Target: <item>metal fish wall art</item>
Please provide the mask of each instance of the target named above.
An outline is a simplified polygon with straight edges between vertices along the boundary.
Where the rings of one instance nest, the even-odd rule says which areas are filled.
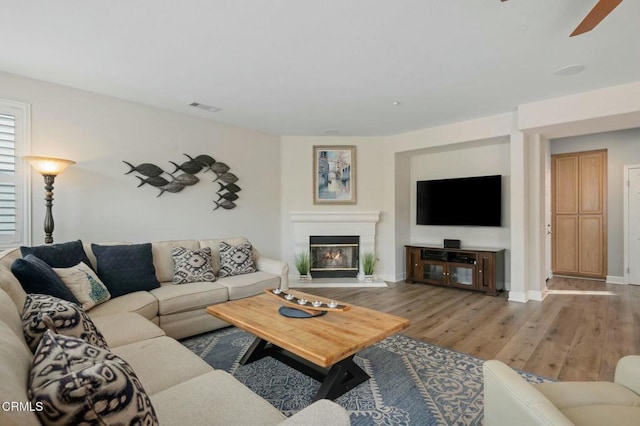
[[[175,193],[182,191],[185,187],[185,185],[177,181],[173,181],[161,187],[160,186],[161,192],[156,196],[159,197],[166,191],[166,192]]]
[[[174,162],[168,161],[176,167],[173,173],[175,173],[180,170],[186,173],[191,174],[195,174],[201,171],[205,167],[202,163],[195,160],[190,160],[179,165]]]
[[[140,180],[140,185],[139,183],[138,187],[148,184],[155,187],[160,187],[169,184],[168,180],[161,176],[157,176],[145,178],[144,179],[139,176],[135,176]]]
[[[219,196],[218,202],[221,199],[225,199],[230,201],[234,201],[238,199],[240,197],[236,194],[238,193],[230,192],[225,192],[227,193],[218,194]]]
[[[220,189],[218,192],[225,190],[232,192],[237,192],[241,191],[241,188],[234,183],[226,184],[228,185],[223,185],[222,183],[218,182],[219,187],[220,185]]]
[[[212,172],[215,176],[214,182],[218,182],[219,188],[216,192],[218,198],[213,200],[214,206],[213,211],[218,209],[231,210],[238,206],[235,202],[239,197],[237,193],[242,189],[235,183],[240,179],[233,173],[229,172],[230,168],[226,163],[218,162],[211,156],[204,154],[193,157],[187,154],[183,154],[188,160],[179,164],[173,161],[168,161],[175,169],[171,172],[167,172],[157,165],[149,163],[142,163],[136,166],[129,162],[122,160],[130,169],[124,174],[138,173],[143,176],[134,175],[139,181],[138,187],[148,185],[159,189],[158,198],[166,192],[173,193],[181,192],[185,187],[194,185],[201,181],[201,177],[195,176],[199,173]]]
[[[156,177],[161,175],[164,171],[159,167],[153,164],[148,163],[144,163],[137,166],[133,166],[130,162],[122,161],[128,165],[131,169],[124,174],[129,174],[135,171],[140,173],[148,177]]]
[[[216,207],[213,209],[214,211],[221,207],[224,209],[228,210],[232,209],[236,207],[236,204],[232,201],[228,200],[224,200],[220,202],[213,201],[215,205],[216,203]]]
[[[235,174],[228,172],[217,176],[219,177],[217,177],[213,182],[217,182],[215,181],[220,180],[226,183],[234,183],[238,181],[238,177]]]
[[[200,179],[192,174],[186,173],[184,173],[175,178],[175,181],[187,186],[195,185],[196,183],[200,181]]]

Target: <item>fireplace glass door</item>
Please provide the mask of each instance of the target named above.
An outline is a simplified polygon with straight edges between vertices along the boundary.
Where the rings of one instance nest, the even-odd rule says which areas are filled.
[[[312,236],[310,239],[310,252],[312,264],[311,269],[311,274],[313,278],[341,277],[346,278],[357,277],[359,269],[359,236]]]

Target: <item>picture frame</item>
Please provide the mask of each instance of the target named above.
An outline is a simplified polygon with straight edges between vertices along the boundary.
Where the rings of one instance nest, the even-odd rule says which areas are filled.
[[[319,145],[313,147],[313,196],[314,204],[318,205],[325,204],[356,204],[357,173],[356,166],[356,146],[351,145],[347,146],[331,145]]]

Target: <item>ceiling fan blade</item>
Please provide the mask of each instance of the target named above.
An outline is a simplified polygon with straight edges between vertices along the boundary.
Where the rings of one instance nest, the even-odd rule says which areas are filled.
[[[570,35],[571,37],[585,33],[592,30],[596,26],[614,9],[623,1],[621,0],[599,0],[597,4],[594,7],[578,26]]]

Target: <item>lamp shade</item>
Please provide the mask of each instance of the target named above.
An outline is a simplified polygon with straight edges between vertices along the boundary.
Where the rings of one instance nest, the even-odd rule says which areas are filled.
[[[24,156],[23,158],[28,161],[33,168],[43,175],[53,175],[55,176],[59,174],[63,171],[69,166],[75,164],[75,162],[70,160],[63,159],[50,157],[30,156]]]

